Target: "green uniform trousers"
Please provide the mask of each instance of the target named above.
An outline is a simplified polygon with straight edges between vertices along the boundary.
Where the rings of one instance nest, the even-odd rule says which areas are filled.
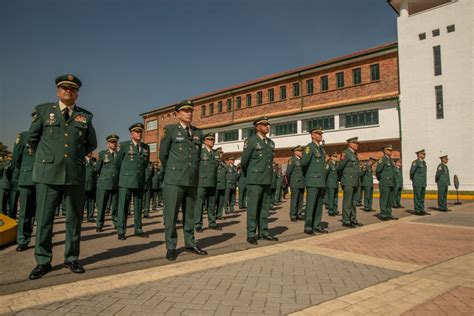
[[[291,191],[290,213],[290,218],[293,219],[297,219],[297,217],[301,215],[302,211],[302,198],[304,195],[304,188],[292,188]]]
[[[245,187],[241,188],[240,186],[238,193],[239,191],[238,197],[239,207],[240,209],[244,209],[247,208],[247,188]]]
[[[388,218],[392,217],[392,210],[393,196],[395,187],[384,186],[380,186],[379,191],[380,189],[380,212],[379,216],[382,218]]]
[[[306,204],[305,226],[304,229],[311,231],[317,229],[321,229],[321,222],[323,210],[323,205],[325,193],[325,187],[321,187],[317,188],[313,187],[307,187]]]
[[[150,202],[152,198],[152,189],[145,189],[144,192],[144,200],[143,215],[149,215],[150,209]]]
[[[402,187],[397,186],[394,188],[393,201],[392,206],[400,208],[401,206],[401,201]]]
[[[357,189],[357,205],[361,205],[362,203],[362,198],[363,200],[362,193],[362,186],[359,185]]]
[[[119,192],[118,213],[117,226],[117,230],[118,234],[125,234],[126,232],[128,213],[130,205],[132,193],[134,197],[134,232],[135,234],[143,232],[142,227],[142,209],[143,193],[143,189],[132,189],[119,187]]]
[[[422,186],[413,186],[414,196],[414,205],[415,211],[416,213],[420,213],[424,211],[425,207],[424,208],[425,193],[426,187]]]
[[[248,196],[247,223],[247,237],[252,238],[256,237],[257,230],[260,237],[267,236],[269,235],[268,228],[268,220],[269,212],[271,204],[271,185],[261,185],[247,184]]]
[[[282,187],[278,185],[277,184],[277,188],[276,189],[274,201],[277,203],[281,203],[282,201]]]
[[[343,216],[342,220],[344,224],[351,224],[351,222],[355,222],[357,221],[356,216],[356,205],[358,198],[358,186],[343,186]]]
[[[89,221],[93,221],[94,219],[95,198],[95,191],[86,191],[85,194],[85,204],[84,208],[85,208],[87,215],[87,220]]]
[[[83,215],[84,195],[84,187],[81,185],[51,185],[39,183],[36,186],[36,220],[37,224],[36,233],[35,258],[38,265],[50,263],[52,259],[52,235],[54,218],[56,209],[61,202],[61,197],[63,197],[63,201],[66,211],[65,215],[66,219],[66,232],[64,258],[64,262],[70,262],[78,260],[80,251],[81,224]]]
[[[181,186],[166,184],[163,190],[164,204],[164,220],[165,232],[166,248],[169,250],[175,250],[177,246],[177,235],[176,224],[180,207],[181,207],[183,214],[183,228],[185,247],[194,247],[196,243],[194,235],[194,218],[193,218],[197,192],[197,188],[193,186]]]
[[[21,186],[19,192],[20,190],[20,210],[18,220],[17,243],[19,245],[28,245],[30,241],[33,228],[35,214],[36,208],[36,193],[35,186]]]
[[[16,219],[17,217],[18,205],[19,195],[19,191],[17,190],[10,190],[9,195],[9,201],[8,216],[11,218]]]
[[[363,198],[364,210],[369,211],[373,210],[372,209],[373,201],[373,187],[371,186],[363,186],[361,192],[362,190],[361,194],[363,194]]]
[[[110,200],[112,222],[115,228],[117,228],[118,202],[118,190],[108,190],[98,189],[96,195],[97,201],[97,210],[96,227],[104,227],[105,216],[106,210]]]
[[[226,189],[217,189],[216,192],[216,196],[215,203],[217,207],[216,215],[218,219],[219,218],[223,216],[224,209],[226,205],[225,194]]]
[[[225,192],[225,209],[229,212],[235,212],[235,205],[236,189],[226,189]]]
[[[328,205],[329,209],[328,213],[331,215],[335,215],[337,213],[338,205],[338,193],[339,189],[337,188],[327,188],[326,191],[327,191],[328,199]]]
[[[217,227],[216,221],[215,204],[216,187],[198,187],[197,192],[197,196],[194,217],[194,227],[197,229],[202,229],[203,225],[203,208],[205,207],[207,211],[209,227]]]
[[[438,207],[440,211],[446,211],[448,210],[447,205],[447,200],[448,186],[442,185],[438,185]]]
[[[162,194],[162,190],[160,189],[153,189],[152,192],[152,205],[153,209],[157,210],[159,205],[163,204],[162,203],[162,198],[163,200]]]
[[[8,195],[9,189],[0,189],[0,212],[6,215],[7,215]]]

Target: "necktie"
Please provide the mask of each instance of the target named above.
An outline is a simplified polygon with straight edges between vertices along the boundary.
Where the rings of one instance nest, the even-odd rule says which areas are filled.
[[[185,129],[185,130],[187,133],[188,137],[190,137],[191,136],[189,127],[188,125]]]
[[[68,108],[65,108],[63,111],[63,116],[66,122],[67,121],[68,121],[70,117]]]

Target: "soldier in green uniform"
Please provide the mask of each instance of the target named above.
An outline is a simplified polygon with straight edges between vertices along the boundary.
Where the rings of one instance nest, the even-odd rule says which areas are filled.
[[[427,168],[426,163],[424,159],[426,154],[424,149],[423,149],[416,152],[417,156],[417,159],[413,161],[410,170],[410,179],[412,180],[414,195],[414,206],[416,215],[432,215],[425,211],[424,208],[425,193],[427,182]]]
[[[147,144],[142,143],[142,136],[144,128],[143,123],[135,123],[129,127],[131,140],[120,143],[120,146],[115,163],[119,172],[119,178],[118,182],[119,192],[118,210],[117,231],[119,240],[126,240],[126,235],[127,220],[132,194],[134,198],[134,235],[138,237],[147,238],[148,234],[143,231],[142,226],[142,207],[143,195],[145,184],[145,171],[149,161],[150,152]]]
[[[225,206],[226,174],[227,170],[227,166],[223,159],[223,152],[221,147],[215,149],[219,156],[217,171],[216,190],[216,195],[215,204],[217,209],[216,214],[217,219],[223,219],[223,214]]]
[[[322,144],[323,132],[321,127],[314,127],[309,131],[311,136],[311,142],[305,147],[301,161],[304,174],[304,180],[307,192],[306,199],[306,210],[304,232],[305,234],[314,235],[315,232],[322,233],[328,233],[328,231],[321,226],[321,222],[323,210],[323,204],[326,186],[326,168],[325,160],[326,154]]]
[[[10,159],[6,157],[0,164],[0,209],[1,213],[7,215],[7,210],[9,195],[9,191],[11,186],[10,183],[14,167]]]
[[[95,201],[96,185],[97,175],[95,169],[95,158],[92,157],[92,153],[90,153],[86,156],[85,171],[85,202],[84,204],[87,215],[87,222],[91,222],[91,223],[95,222],[94,215]]]
[[[225,197],[225,204],[226,214],[235,214],[235,200],[238,177],[237,169],[234,164],[236,158],[232,157],[228,157],[227,160],[226,182]]]
[[[144,202],[143,217],[150,220],[151,216],[149,215],[150,209],[150,202],[152,198],[152,189],[153,185],[152,181],[153,179],[154,167],[153,162],[150,161],[145,171],[145,175],[144,196]]]
[[[373,195],[373,166],[376,161],[375,157],[370,157],[368,161],[364,162],[361,167],[361,183],[362,187],[361,194],[363,194],[364,211],[368,212],[375,211],[372,209]]]
[[[401,168],[402,164],[400,159],[396,158],[394,160],[396,168],[395,171],[395,182],[394,197],[392,205],[392,208],[404,208],[401,204],[401,197],[403,186],[403,177]]]
[[[216,192],[217,166],[218,168],[219,155],[213,148],[215,140],[215,133],[207,133],[204,137],[204,143],[202,147],[199,166],[199,180],[197,192],[197,198],[194,217],[194,225],[197,232],[203,232],[203,208],[206,200],[208,201],[207,208],[209,227],[211,229],[221,230],[222,229],[216,222],[215,204]]]
[[[303,196],[305,188],[303,171],[302,167],[301,160],[303,153],[303,147],[299,145],[291,149],[295,155],[289,159],[287,164],[286,175],[288,179],[291,191],[290,212],[290,221],[296,222],[298,219],[303,220],[305,217],[301,216],[302,208],[302,201],[301,196]]]
[[[395,184],[395,171],[396,167],[391,157],[393,149],[391,145],[387,145],[382,148],[384,154],[382,158],[378,161],[376,168],[376,175],[379,182],[380,198],[380,211],[379,218],[382,220],[395,220],[399,219],[392,215],[392,207]]]
[[[13,167],[12,175],[10,181],[9,197],[8,210],[8,216],[11,218],[16,219],[17,217],[18,204],[19,194],[19,189],[18,182],[20,173],[20,169],[12,162],[12,169]],[[13,155],[14,154],[10,153],[8,155],[8,159],[13,160]]]
[[[281,167],[277,164],[276,189],[275,198],[275,202],[279,204],[283,203],[282,202],[283,176],[283,175]]]
[[[99,151],[98,160],[95,166],[95,169],[98,176],[97,181],[97,190],[96,194],[97,204],[97,210],[96,231],[101,232],[103,228],[105,219],[105,215],[108,202],[110,199],[112,221],[115,228],[117,227],[118,199],[118,180],[119,174],[115,161],[117,157],[117,143],[119,138],[116,134],[112,134],[106,137],[107,149],[100,152]]]
[[[152,180],[152,189],[153,195],[152,199],[153,201],[152,205],[153,209],[157,210],[158,206],[162,205],[162,185],[161,187],[162,177],[161,170],[159,161],[155,161],[153,165],[154,165],[154,170]]]
[[[241,169],[241,165],[240,163],[237,167],[238,175],[238,188],[239,198],[238,196],[239,204],[239,209],[246,209],[247,207],[247,190],[246,186],[245,177]]]
[[[436,184],[437,182],[438,194],[438,211],[448,212],[447,203],[447,197],[448,187],[450,184],[450,179],[449,170],[447,165],[448,161],[448,157],[449,156],[445,155],[440,157],[441,161],[437,168],[435,179]]]
[[[329,216],[334,216],[339,215],[338,206],[338,195],[339,187],[337,167],[337,158],[338,154],[335,152],[330,155],[330,159],[326,166],[327,171],[326,178],[326,187],[328,199],[328,208],[329,208],[328,212]]]
[[[356,216],[356,203],[358,198],[357,193],[360,177],[360,164],[356,152],[359,146],[358,137],[354,137],[347,140],[348,148],[344,150],[341,156],[341,159],[337,167],[338,173],[341,180],[341,184],[343,191],[343,226],[353,228],[357,226],[363,226],[363,224],[358,222]]]
[[[25,131],[19,134],[19,138],[13,150],[13,163],[20,171],[19,179],[18,180],[20,195],[20,210],[18,218],[17,245],[16,251],[23,251],[27,249],[30,241],[33,229],[33,222],[35,214],[36,202],[36,194],[35,185],[32,180],[32,173],[35,156],[35,151],[31,148],[27,142],[28,138],[28,131]]]
[[[275,198],[276,192],[276,188],[277,174],[278,168],[275,162],[273,162],[272,165],[272,174],[271,193],[271,210],[275,209],[275,205],[276,203]]]
[[[247,242],[257,245],[257,238],[256,234],[258,229],[259,238],[274,241],[278,240],[276,237],[269,235],[268,226],[268,218],[271,205],[270,197],[271,193],[272,173],[272,163],[274,155],[275,146],[273,141],[267,137],[270,127],[270,125],[267,117],[262,117],[254,121],[256,133],[245,140],[241,161],[242,170],[246,178],[248,194],[247,225]]]
[[[51,270],[52,248],[52,233],[55,211],[63,196],[66,212],[66,234],[64,260],[64,265],[74,273],[85,273],[84,269],[79,262],[81,224],[84,202],[85,160],[85,156],[94,150],[97,146],[96,134],[92,124],[93,114],[75,105],[78,95],[78,91],[82,83],[76,76],[69,74],[56,78],[58,102],[54,103],[47,103],[36,106],[34,116],[29,131],[28,143],[36,153],[32,179],[36,184],[37,201],[36,216],[37,224],[35,254],[37,265],[32,271],[29,278],[34,279],[40,278]]]
[[[167,248],[166,259],[170,261],[176,260],[177,254],[176,248],[177,244],[177,238],[176,223],[179,209],[182,207],[185,251],[194,253],[200,255],[207,255],[207,252],[203,250],[197,245],[194,234],[194,211],[199,180],[199,164],[201,155],[202,137],[202,131],[191,125],[193,114],[193,105],[191,101],[185,101],[175,106],[176,115],[179,121],[177,124],[169,125],[164,128],[160,145],[159,158],[162,164],[164,171],[164,217],[166,248]]]

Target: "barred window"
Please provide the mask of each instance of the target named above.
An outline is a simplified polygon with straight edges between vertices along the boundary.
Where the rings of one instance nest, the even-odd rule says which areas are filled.
[[[379,124],[378,108],[374,110],[355,112],[345,113],[340,115],[340,128],[346,128],[364,126],[375,125]]]
[[[293,122],[289,122],[277,124],[271,126],[271,135],[274,136],[284,135],[295,134],[297,133],[297,123],[298,122],[294,121]]]
[[[239,140],[238,139],[239,130],[237,128],[236,130],[232,130],[220,132],[218,135],[219,135],[219,141],[222,142],[227,142]]]
[[[146,124],[146,130],[153,130],[157,129],[158,125],[157,120],[150,120],[152,121],[147,121]]]
[[[303,125],[303,132],[307,132],[313,128],[317,127],[321,127],[324,130],[331,130],[335,129],[335,119],[334,115],[330,116],[324,116],[306,120]]]

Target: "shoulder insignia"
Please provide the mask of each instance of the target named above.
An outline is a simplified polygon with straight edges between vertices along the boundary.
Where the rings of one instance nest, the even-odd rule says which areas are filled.
[[[416,160],[415,162],[414,160],[412,165],[415,166],[416,166]]]
[[[291,157],[288,161],[288,165],[291,165],[292,164],[292,160]]]
[[[442,166],[439,166],[438,170],[442,170],[443,169]]]
[[[19,144],[21,141],[21,134],[18,134],[16,135],[15,144]]]
[[[166,127],[164,127],[163,130],[163,138],[166,138]]]
[[[305,153],[308,154],[312,151],[311,150],[310,146],[306,146],[305,149]]]
[[[32,113],[32,122],[35,122],[39,117],[37,112],[36,111]]]
[[[87,123],[87,119],[86,116],[82,115],[78,115],[73,119],[77,122],[80,122],[85,124]]]
[[[249,138],[245,139],[243,148],[246,149],[248,146],[248,139]]]

